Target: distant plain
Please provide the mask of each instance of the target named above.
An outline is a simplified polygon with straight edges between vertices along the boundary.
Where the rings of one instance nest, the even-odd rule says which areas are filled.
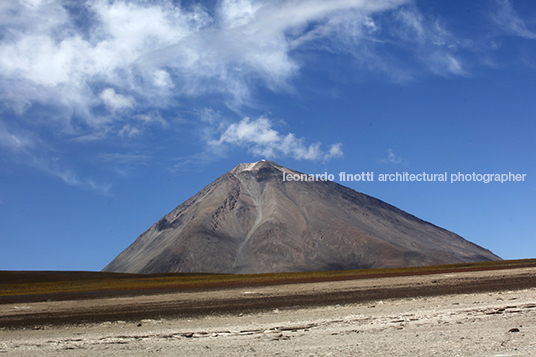
[[[536,277],[525,272],[524,268],[536,268],[536,259],[516,260],[404,268],[267,274],[130,274],[94,272],[42,271],[0,271],[0,307],[4,307],[0,317],[0,327],[21,327],[39,324],[50,325],[104,321],[114,319],[133,321],[150,318],[195,316],[268,310],[276,308],[291,308],[336,305],[383,299],[521,289],[536,287]],[[6,312],[7,305],[21,303],[48,303],[54,305],[42,311],[36,311],[32,309]],[[268,293],[264,294],[240,294],[243,289],[259,289]],[[155,300],[148,306],[136,303],[144,299]],[[127,305],[121,302],[120,298],[130,299]],[[437,276],[446,274],[448,278],[436,279]],[[67,310],[62,309],[69,304],[65,301],[73,301]],[[103,301],[114,302],[103,305]],[[418,279],[417,284],[411,279]]]

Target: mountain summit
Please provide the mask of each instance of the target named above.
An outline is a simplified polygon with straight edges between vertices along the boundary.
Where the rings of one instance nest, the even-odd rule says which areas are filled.
[[[304,175],[270,161],[262,160],[255,163],[240,164],[222,176],[158,221],[110,263],[102,271],[139,273],[194,272],[227,273],[259,273],[334,270],[399,267],[500,260],[500,258],[489,251],[453,233],[418,218],[384,202],[331,181],[291,181],[283,179],[283,175]]]

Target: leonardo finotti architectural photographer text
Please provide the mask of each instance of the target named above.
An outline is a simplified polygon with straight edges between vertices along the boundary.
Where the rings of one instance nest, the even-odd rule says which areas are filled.
[[[480,182],[485,183],[498,182],[502,183],[509,182],[520,182],[525,181],[527,174],[501,173],[487,173],[483,174],[477,173],[465,174],[460,172],[449,174],[447,172],[430,174],[425,172],[416,174],[405,172],[399,173],[399,172],[387,174],[388,173],[382,173],[375,176],[374,172],[365,172],[354,174],[344,172],[340,172],[337,176],[326,172],[319,174],[291,174],[283,171],[283,181],[334,181],[336,177],[340,182],[361,181],[369,182],[373,181],[386,182],[448,182],[452,183],[459,182]]]

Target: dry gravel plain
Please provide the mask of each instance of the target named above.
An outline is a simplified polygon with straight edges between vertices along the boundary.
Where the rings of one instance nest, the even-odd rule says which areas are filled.
[[[67,301],[49,301],[30,303],[0,304],[0,355],[13,356],[267,356],[536,356],[536,267],[512,269],[438,274],[271,286],[264,286],[166,294]],[[311,296],[325,297],[323,303]]]

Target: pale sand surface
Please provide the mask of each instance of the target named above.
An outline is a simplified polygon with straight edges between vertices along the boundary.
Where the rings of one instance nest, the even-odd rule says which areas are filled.
[[[193,317],[77,324],[19,329],[1,328],[0,333],[0,355],[13,356],[145,356],[149,355],[168,356],[415,356],[536,356],[536,288],[529,289],[437,296],[377,300],[352,304],[305,308],[275,309],[263,312],[239,313]],[[0,316],[22,314],[40,309],[51,313],[55,310],[76,309],[79,304],[110,306],[128,304],[148,304],[159,300],[172,301],[176,299],[217,299],[222,294],[226,296],[275,295],[317,290],[353,289],[361,284],[372,286],[384,285],[423,284],[432,281],[463,282],[464,275],[527,274],[534,276],[534,267],[511,271],[480,272],[391,278],[265,287],[193,293],[189,296],[183,293],[141,297],[89,300],[70,302],[51,302],[0,305]]]

